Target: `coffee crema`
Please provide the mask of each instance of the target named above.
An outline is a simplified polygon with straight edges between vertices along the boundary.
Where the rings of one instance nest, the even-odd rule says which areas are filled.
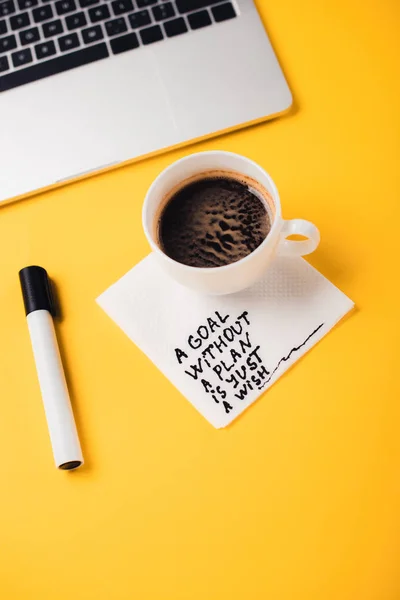
[[[159,246],[168,257],[189,266],[207,268],[218,267],[228,265],[244,258],[256,249],[268,235],[272,224],[273,205],[272,198],[262,186],[250,178],[229,171],[210,171],[198,175],[182,183],[169,194],[165,199],[157,220],[157,237]]]

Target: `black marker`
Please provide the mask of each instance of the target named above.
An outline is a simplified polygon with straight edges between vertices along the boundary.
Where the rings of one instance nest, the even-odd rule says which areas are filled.
[[[75,423],[53,323],[54,308],[49,279],[44,268],[36,266],[30,266],[21,270],[19,274],[30,336],[51,441],[54,458],[57,468],[64,470],[75,469],[83,464],[83,458]]]

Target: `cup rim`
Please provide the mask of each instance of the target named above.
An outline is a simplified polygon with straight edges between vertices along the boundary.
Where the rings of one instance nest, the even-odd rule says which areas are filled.
[[[159,173],[150,186],[147,192],[143,203],[142,212],[142,224],[143,230],[153,252],[162,257],[170,263],[181,267],[196,273],[225,272],[241,265],[250,260],[254,256],[260,253],[270,240],[272,235],[280,228],[281,214],[281,207],[279,194],[276,186],[271,176],[257,163],[251,159],[243,155],[227,151],[215,150],[192,153],[173,162]],[[215,267],[196,267],[182,263],[168,256],[158,245],[149,231],[146,222],[148,204],[149,198],[160,179],[176,167],[189,160],[193,160],[193,157],[200,155],[226,155],[241,159],[252,164],[255,168],[261,170],[268,180],[273,192],[273,199],[276,211],[274,221],[270,230],[265,238],[258,247],[243,258],[229,264]]]

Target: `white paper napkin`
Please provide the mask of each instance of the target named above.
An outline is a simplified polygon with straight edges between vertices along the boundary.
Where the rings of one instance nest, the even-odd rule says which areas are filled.
[[[217,428],[225,427],[249,406],[291,366],[327,333],[353,306],[353,302],[303,259],[277,258],[268,270],[264,279],[245,291],[228,296],[205,296],[189,290],[174,282],[157,264],[154,255],[150,254],[99,297],[97,301],[104,310],[206,419]]]

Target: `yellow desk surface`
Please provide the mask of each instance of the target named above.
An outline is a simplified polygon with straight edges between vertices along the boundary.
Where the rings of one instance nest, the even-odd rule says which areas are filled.
[[[295,109],[286,117],[173,152],[4,207],[0,211],[0,437],[1,475],[0,510],[0,597],[5,600],[391,600],[400,599],[400,488],[399,251],[400,192],[399,43],[400,6],[397,0],[258,1],[258,5],[296,99]],[[303,358],[227,430],[214,430],[95,304],[96,296],[149,252],[140,224],[141,206],[146,189],[162,168],[191,151],[224,149],[245,154],[265,166],[279,186],[285,217],[306,217],[319,225],[323,242],[310,261],[355,301],[358,309]],[[84,469],[69,473],[55,470],[19,291],[18,269],[34,262],[46,267],[56,282],[64,314],[58,328],[86,461]]]

